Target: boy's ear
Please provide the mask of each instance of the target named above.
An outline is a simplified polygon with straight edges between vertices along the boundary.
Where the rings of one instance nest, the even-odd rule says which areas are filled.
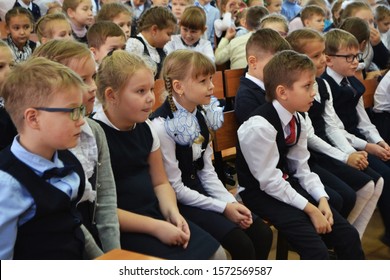
[[[306,18],[303,22],[304,27],[308,27],[308,24],[311,22],[307,19]]]
[[[288,99],[287,90],[286,92],[286,87],[283,85],[278,85],[275,90],[275,96],[277,100],[285,101]]]
[[[360,50],[364,50],[365,49],[368,42],[366,41],[368,40],[364,40],[359,44],[359,48]]]
[[[247,60],[248,66],[252,68],[253,70],[254,68],[254,64],[258,63],[257,62],[257,58],[255,56],[251,55],[247,58]]]
[[[30,128],[37,129],[39,128],[38,113],[38,112],[36,109],[32,108],[27,108],[24,113],[24,117],[26,125],[30,127]]]
[[[91,47],[88,49],[90,49],[94,56],[95,59],[96,57],[96,51],[97,51],[95,47]]]
[[[184,89],[181,82],[178,80],[173,80],[172,85],[173,91],[177,93],[180,97],[181,96],[184,94]]]
[[[333,60],[331,56],[327,55],[325,55],[326,59],[326,62],[327,66],[332,67],[333,65]]]

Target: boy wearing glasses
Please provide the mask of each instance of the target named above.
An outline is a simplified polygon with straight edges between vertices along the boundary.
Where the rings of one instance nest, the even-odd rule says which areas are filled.
[[[345,134],[352,147],[358,150],[365,150],[368,154],[368,158],[369,166],[383,177],[384,182],[382,194],[378,202],[378,206],[384,222],[385,228],[385,233],[382,239],[386,245],[390,246],[390,147],[383,139],[378,132],[375,126],[371,122],[365,110],[362,96],[365,90],[364,86],[354,75],[360,59],[359,46],[357,39],[351,34],[343,30],[335,29],[328,32],[325,36],[325,48],[327,68],[322,77],[329,83],[333,97],[333,106],[341,122],[340,126],[345,129]],[[330,141],[340,149],[346,152],[345,147],[335,138],[333,134],[328,134]]]
[[[10,146],[0,152],[0,235],[0,259],[82,259],[84,247],[84,236],[81,229],[81,218],[75,207],[84,192],[84,173],[81,165],[72,153],[67,150],[77,145],[84,119],[85,108],[82,104],[82,94],[86,89],[82,80],[69,68],[43,58],[34,58],[13,68],[4,84],[2,92],[5,103],[5,107],[17,129],[19,134]]]

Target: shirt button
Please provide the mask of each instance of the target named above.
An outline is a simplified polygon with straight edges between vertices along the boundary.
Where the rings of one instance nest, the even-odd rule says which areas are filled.
[[[195,175],[193,174],[192,173],[190,177],[193,181],[195,179]]]

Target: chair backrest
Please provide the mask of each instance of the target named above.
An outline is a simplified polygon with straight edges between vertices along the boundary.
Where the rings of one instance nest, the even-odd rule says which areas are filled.
[[[224,93],[223,75],[222,71],[218,71],[214,74],[213,78],[214,90],[213,94],[216,98],[221,99],[225,98]]]
[[[225,97],[235,97],[240,83],[240,77],[244,75],[245,70],[246,69],[243,68],[239,69],[235,69],[225,70],[224,73],[224,79],[225,93]]]
[[[364,85],[366,89],[363,95],[364,104],[365,108],[372,108],[374,105],[374,95],[377,87],[379,83],[377,79],[375,77],[374,79],[370,79],[362,80],[362,82]]]
[[[0,30],[1,36],[0,38],[3,39],[7,37],[6,24],[6,22],[5,21],[1,21],[0,24]]]
[[[165,91],[165,87],[164,80],[162,79],[157,79],[156,81],[155,79],[154,89],[155,99],[155,103],[153,107],[153,111],[154,111],[159,107],[161,106],[164,101],[162,95]]]
[[[224,122],[221,128],[216,131],[215,132],[213,142],[214,152],[218,152],[231,148],[236,147],[237,141],[237,132],[238,126],[236,118],[234,111],[229,111],[224,113]]]

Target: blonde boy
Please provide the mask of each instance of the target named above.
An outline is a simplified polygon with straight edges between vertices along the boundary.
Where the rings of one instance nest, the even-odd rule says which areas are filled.
[[[85,86],[80,77],[67,67],[43,58],[35,58],[15,67],[9,74],[2,91],[6,108],[19,133],[10,147],[3,150],[0,156],[0,210],[2,214],[0,218],[0,259],[83,259],[84,237],[81,231],[81,218],[75,206],[84,192],[84,175],[81,165],[68,149],[77,145],[84,120],[85,108],[82,104],[82,96]]]
[[[304,27],[311,28],[319,32],[323,32],[325,24],[325,20],[326,14],[324,10],[320,7],[315,5],[309,5],[305,7],[304,7],[301,12],[301,19],[304,26]]]

